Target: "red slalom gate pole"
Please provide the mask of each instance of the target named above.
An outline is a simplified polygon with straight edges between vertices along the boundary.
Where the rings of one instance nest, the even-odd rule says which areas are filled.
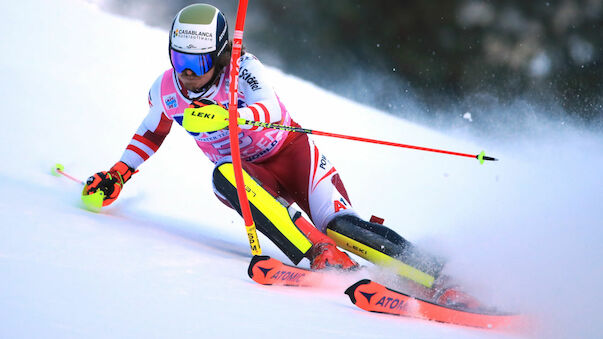
[[[238,114],[237,110],[238,96],[238,80],[239,70],[245,20],[248,0],[240,0],[238,6],[231,56],[229,96],[229,134],[231,152],[235,181],[241,210],[244,220],[252,255],[261,255],[262,253],[255,225],[250,208],[246,193],[241,161],[238,135],[240,130],[237,123]]]

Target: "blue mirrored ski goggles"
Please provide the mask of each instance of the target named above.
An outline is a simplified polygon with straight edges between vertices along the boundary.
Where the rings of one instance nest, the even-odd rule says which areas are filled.
[[[178,52],[174,50],[170,49],[170,56],[172,64],[177,73],[182,73],[185,69],[189,69],[197,75],[197,76],[201,76],[208,72],[212,68],[213,64],[213,58],[211,53],[199,54],[189,54]]]

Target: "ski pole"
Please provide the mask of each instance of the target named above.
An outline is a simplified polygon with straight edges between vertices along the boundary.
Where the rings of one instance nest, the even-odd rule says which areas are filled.
[[[241,212],[243,217],[250,247],[253,255],[261,255],[262,251],[259,242],[255,225],[247,196],[242,170],[242,164],[240,156],[238,133],[230,133],[230,144],[234,175]],[[238,62],[241,54],[244,28],[248,0],[240,0],[238,5],[231,58],[231,63],[229,95],[229,129],[235,132],[238,128],[237,124],[238,82],[238,78],[240,63]]]
[[[82,194],[82,201],[86,208],[91,211],[95,212],[99,212],[103,205],[104,197],[104,192],[101,190],[97,190],[95,193],[87,195],[88,194]],[[83,186],[87,185],[85,182],[74,177],[66,173],[62,164],[57,163],[51,171],[53,175],[57,176],[61,175]]]
[[[52,174],[56,176],[57,176],[61,175],[69,179],[82,185],[82,186],[86,184],[82,181],[64,172],[64,166],[61,164],[57,163],[53,168],[52,170]]]
[[[398,147],[424,151],[433,152],[451,155],[473,158],[478,159],[481,165],[486,161],[498,161],[498,159],[488,156],[486,156],[484,151],[476,155],[456,152],[432,148],[411,145],[399,143],[384,141],[373,139],[346,135],[315,130],[292,126],[288,126],[271,123],[265,123],[256,121],[246,120],[239,117],[237,121],[239,125],[250,125],[267,128],[283,130],[300,133],[318,135],[338,138],[364,142]]]

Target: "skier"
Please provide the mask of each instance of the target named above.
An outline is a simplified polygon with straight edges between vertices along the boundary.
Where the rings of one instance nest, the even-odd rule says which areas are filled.
[[[248,185],[257,195],[250,197],[252,212],[258,230],[274,242],[293,263],[298,264],[304,257],[309,259],[312,269],[336,268],[353,269],[359,265],[346,253],[339,250],[339,246],[375,263],[394,267],[399,274],[427,288],[432,288],[443,265],[433,257],[422,253],[395,232],[379,223],[366,221],[360,218],[354,210],[338,172],[306,134],[248,126],[240,126],[239,136],[242,162]],[[229,141],[229,132],[226,123],[210,131],[200,131],[195,127],[204,124],[196,116],[184,113],[185,108],[192,107],[208,113],[224,110],[228,102],[230,62],[232,43],[229,39],[227,22],[222,12],[209,4],[193,4],[182,9],[176,16],[170,29],[169,52],[172,67],[161,74],[151,87],[148,98],[150,109],[117,163],[107,171],[96,173],[87,180],[83,194],[88,195],[100,190],[104,192],[103,206],[113,203],[139,166],[156,152],[168,134],[174,121],[185,128],[203,152],[215,165],[213,180],[215,194],[222,202],[241,213],[233,177]],[[243,51],[240,60],[238,116],[247,120],[298,126],[271,86],[260,61],[251,53]],[[294,202],[311,218],[311,223],[292,207]]]

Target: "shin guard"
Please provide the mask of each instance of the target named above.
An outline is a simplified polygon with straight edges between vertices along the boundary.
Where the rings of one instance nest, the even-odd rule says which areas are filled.
[[[391,268],[399,275],[427,287],[431,287],[434,281],[442,270],[443,265],[437,258],[421,252],[413,245],[392,230],[382,225],[365,221],[353,215],[343,215],[333,219],[327,226],[327,235],[336,241],[338,246],[347,250],[365,259],[378,265]]]
[[[261,232],[266,236],[295,264],[299,263],[313,245],[300,230],[295,225],[291,219],[286,208],[244,171],[243,172],[245,187],[253,218],[257,228]],[[236,188],[235,180],[232,163],[223,163],[215,168],[213,175],[213,182],[216,189],[235,209],[241,215],[241,210]]]

